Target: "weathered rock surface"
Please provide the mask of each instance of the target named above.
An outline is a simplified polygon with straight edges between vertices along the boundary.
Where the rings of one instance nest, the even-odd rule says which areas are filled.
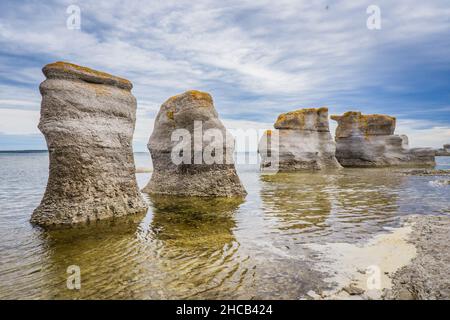
[[[266,131],[260,141],[258,149],[262,160],[261,165],[262,169],[266,168],[273,165],[271,162],[274,158],[278,158],[278,171],[285,171],[308,170],[332,169],[341,167],[335,156],[335,144],[329,131],[328,114],[328,108],[321,108],[301,109],[294,111],[285,113],[280,115],[274,125],[276,132],[270,130]]]
[[[127,80],[87,68],[64,62],[58,62],[44,66],[43,71],[47,79],[39,85],[42,96],[41,117],[38,127],[45,136],[48,146],[50,162],[48,184],[42,201],[33,213],[31,221],[42,226],[61,225],[68,225],[143,212],[147,206],[140,193],[136,182],[132,143],[136,112],[136,99],[131,93],[132,84]]]
[[[447,144],[443,145],[443,148],[439,149],[436,150],[436,156],[450,156],[450,144]]]
[[[212,196],[219,197],[244,196],[246,192],[236,172],[233,160],[234,146],[234,138],[228,134],[224,126],[218,117],[211,95],[198,91],[188,91],[182,94],[172,97],[163,103],[155,120],[154,129],[148,143],[154,168],[152,176],[148,184],[142,191],[152,194],[159,194],[183,196]],[[186,161],[180,162],[174,162],[172,158],[172,151],[177,149],[181,145]],[[172,134],[183,131],[189,135],[184,138],[172,142]],[[201,138],[208,132],[215,133],[223,137],[223,139],[217,139]],[[214,156],[216,160],[212,163],[204,157],[207,154]]]
[[[332,115],[330,118],[338,122],[338,126],[336,130],[336,157],[342,166],[347,167],[373,167],[396,166],[435,166],[435,151],[430,148],[416,148],[410,149],[408,146],[408,138],[404,135],[394,135],[396,118],[385,115],[363,115],[359,112],[350,111],[343,114],[342,116]]]
[[[392,277],[393,286],[391,291],[386,295],[385,299],[429,299],[433,300],[450,298],[450,281],[448,275],[450,271],[450,244],[449,240],[450,232],[450,218],[446,216],[415,216],[408,218],[409,222],[413,223],[413,231],[410,237],[409,241],[415,245],[417,250],[417,255],[410,263],[393,274]]]

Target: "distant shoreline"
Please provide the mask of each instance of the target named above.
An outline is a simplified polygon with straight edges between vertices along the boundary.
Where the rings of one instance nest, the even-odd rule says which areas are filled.
[[[0,153],[46,153],[49,151],[47,150],[0,150]]]
[[[3,153],[46,153],[49,151],[47,150],[0,150],[0,154]],[[249,151],[247,152],[235,152],[239,154],[254,153],[258,153],[255,151]],[[149,151],[135,151],[132,153],[149,153]]]
[[[0,154],[5,153],[48,153],[48,150],[0,150]],[[250,151],[244,152],[240,151],[242,152],[235,152],[238,154],[257,153],[256,151]],[[147,151],[135,151],[132,153],[150,153]],[[444,156],[436,155],[436,157],[447,157],[449,156]]]
[[[0,154],[3,153],[48,153],[48,150],[0,150]],[[148,152],[142,151],[136,151],[133,153],[146,153]]]

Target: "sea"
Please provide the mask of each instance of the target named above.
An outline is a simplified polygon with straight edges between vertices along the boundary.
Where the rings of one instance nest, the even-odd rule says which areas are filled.
[[[410,215],[450,215],[450,187],[447,176],[404,175],[401,169],[347,169],[331,172],[281,173],[273,175],[262,175],[257,164],[237,164],[238,173],[248,193],[244,200],[233,200],[144,196],[150,207],[145,214],[70,228],[46,230],[29,223],[32,212],[39,204],[45,190],[48,174],[48,152],[9,152],[0,154],[0,299],[304,299],[311,290],[317,292],[333,285],[326,281],[329,276],[322,268],[322,256],[310,248],[309,244],[346,243],[363,244],[375,236],[400,225],[403,217]],[[135,153],[136,167],[151,168],[150,154],[146,153]],[[80,289],[75,289],[67,283],[74,267],[80,271]],[[437,169],[450,169],[450,157],[437,157]],[[152,172],[136,173],[139,186],[144,188]]]

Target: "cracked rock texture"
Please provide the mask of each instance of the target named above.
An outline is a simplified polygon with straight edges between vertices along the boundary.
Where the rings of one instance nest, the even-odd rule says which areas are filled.
[[[285,171],[310,170],[333,169],[341,167],[335,156],[336,147],[329,130],[328,113],[328,109],[324,107],[318,108],[302,109],[280,114],[273,127],[278,131],[267,130],[260,141],[258,149],[262,160],[261,165],[262,169],[267,168],[272,165],[273,158],[278,158],[278,171]]]
[[[336,157],[342,166],[347,167],[376,167],[399,166],[435,166],[435,151],[430,148],[414,148],[410,149],[408,146],[408,138],[404,135],[394,135],[396,119],[390,116],[374,114],[370,115],[364,115],[359,112],[349,111],[340,116],[332,114],[331,119],[337,121],[338,125],[336,131]]]
[[[232,156],[234,152],[234,138],[228,134],[223,124],[219,119],[210,94],[192,90],[170,98],[163,103],[155,120],[154,129],[149,140],[148,145],[154,168],[150,181],[143,191],[152,194],[160,194],[182,196],[204,196],[221,197],[244,196],[246,192],[236,172]],[[186,159],[182,162],[174,162],[172,156],[172,151],[177,149],[177,145],[182,150],[179,154]],[[189,136],[172,140],[172,133],[183,132]],[[208,131],[216,135],[220,135],[222,139],[214,139],[206,137]],[[212,163],[202,155],[213,155],[217,160]]]
[[[147,206],[140,193],[136,182],[132,143],[136,113],[136,99],[131,93],[132,84],[127,80],[87,68],[64,62],[57,62],[47,65],[42,69],[47,79],[39,85],[42,98],[39,128],[46,138],[50,160],[48,184],[43,198],[39,206],[34,211],[31,219],[32,223],[44,226],[67,225],[144,212]]]
[[[385,299],[426,299],[424,300],[446,299],[450,299],[450,281],[448,276],[450,271],[450,244],[449,240],[450,230],[450,217],[446,216],[414,216],[407,219],[413,223],[413,230],[409,240],[416,246],[417,251],[417,255],[411,262],[411,263],[395,272],[392,277],[393,287],[386,295]]]

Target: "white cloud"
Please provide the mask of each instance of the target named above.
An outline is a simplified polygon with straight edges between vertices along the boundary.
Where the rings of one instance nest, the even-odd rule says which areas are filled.
[[[152,122],[161,103],[171,96],[189,89],[197,89],[213,92],[216,106],[223,119],[236,118],[242,114],[249,118],[271,124],[278,113],[305,106],[309,107],[327,105],[340,112],[350,105],[362,102],[367,110],[375,113],[383,101],[378,101],[375,94],[383,89],[393,94],[407,92],[412,89],[391,79],[392,75],[401,74],[405,57],[386,56],[380,51],[412,46],[415,51],[406,53],[413,69],[420,62],[415,54],[426,58],[425,63],[447,66],[450,62],[450,49],[448,38],[448,18],[450,11],[447,1],[422,2],[418,1],[378,1],[382,16],[382,30],[374,32],[366,28],[366,8],[371,1],[316,1],[229,1],[220,4],[216,1],[153,1],[150,5],[137,1],[108,0],[104,1],[78,1],[82,15],[81,30],[67,30],[66,25],[66,8],[72,1],[55,1],[48,3],[27,2],[8,7],[0,7],[0,47],[11,55],[0,56],[0,79],[5,79],[7,84],[0,82],[0,108],[27,110],[39,110],[38,83],[44,79],[39,66],[25,57],[34,57],[43,63],[59,60],[66,60],[129,78],[134,84],[133,92],[138,100],[138,120],[136,126],[136,139],[141,143],[149,137]],[[419,138],[424,129],[405,128],[424,142],[436,144],[432,139]],[[3,119],[0,123],[0,132],[9,132],[12,126]],[[445,124],[429,123],[428,130],[445,130]],[[378,89],[371,97],[364,97],[366,87]],[[10,121],[25,121],[19,111],[15,119],[13,114],[8,115]],[[431,51],[428,43],[433,36],[441,41],[433,41]],[[403,114],[404,119],[412,116]],[[393,113],[401,112],[393,108]]]
[[[39,122],[40,115],[39,111],[29,110],[3,109],[0,109],[0,133],[9,134],[21,135],[36,134],[41,132],[37,129],[37,125]]]
[[[410,147],[426,147],[441,148],[445,144],[450,143],[450,126],[439,126],[434,123],[430,121],[405,119],[397,121],[396,134],[406,134],[409,139],[409,143]]]

